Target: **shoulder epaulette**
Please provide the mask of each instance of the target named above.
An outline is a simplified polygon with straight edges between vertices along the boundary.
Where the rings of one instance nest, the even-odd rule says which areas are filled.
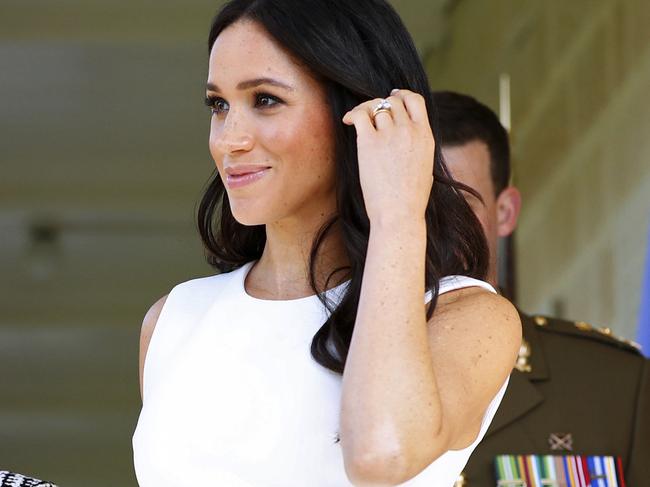
[[[592,326],[591,324],[581,321],[577,321],[573,322],[539,315],[534,315],[533,320],[538,328],[546,331],[567,334],[595,340],[641,355],[641,346],[635,342],[613,334],[610,328],[603,327],[603,328]]]

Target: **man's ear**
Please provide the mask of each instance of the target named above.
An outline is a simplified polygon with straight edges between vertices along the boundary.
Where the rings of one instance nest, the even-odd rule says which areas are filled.
[[[499,194],[496,201],[497,223],[497,235],[500,237],[506,237],[512,233],[516,228],[521,207],[521,196],[519,190],[513,186],[508,186]]]

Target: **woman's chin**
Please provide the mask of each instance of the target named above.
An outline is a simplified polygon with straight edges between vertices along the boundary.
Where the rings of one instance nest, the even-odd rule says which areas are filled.
[[[231,208],[232,214],[235,220],[242,225],[247,226],[255,226],[267,224],[267,220],[261,212],[243,211],[237,211],[233,208]]]

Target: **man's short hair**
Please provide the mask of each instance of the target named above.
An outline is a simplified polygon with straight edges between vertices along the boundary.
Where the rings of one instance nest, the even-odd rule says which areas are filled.
[[[479,102],[473,97],[450,91],[433,91],[433,97],[438,119],[438,129],[435,135],[437,140],[441,147],[459,146],[475,141],[480,141],[486,144],[490,155],[490,172],[496,196],[509,185],[510,175],[510,150],[508,134],[495,113],[485,105]]]

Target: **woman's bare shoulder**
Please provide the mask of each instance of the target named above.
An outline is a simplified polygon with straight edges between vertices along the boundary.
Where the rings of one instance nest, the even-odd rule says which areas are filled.
[[[167,294],[155,302],[149,309],[145,315],[142,323],[140,337],[139,371],[141,396],[142,398],[143,382],[143,372],[145,359],[149,344],[159,317],[163,307],[169,294]]]
[[[479,339],[487,336],[491,338],[495,335],[501,337],[500,344],[492,344],[498,348],[503,347],[507,350],[518,350],[521,338],[521,322],[518,312],[512,303],[502,296],[480,287],[472,286],[445,293],[439,296],[438,305],[429,323],[441,333],[449,332],[453,335],[455,330],[465,341],[473,337]]]

